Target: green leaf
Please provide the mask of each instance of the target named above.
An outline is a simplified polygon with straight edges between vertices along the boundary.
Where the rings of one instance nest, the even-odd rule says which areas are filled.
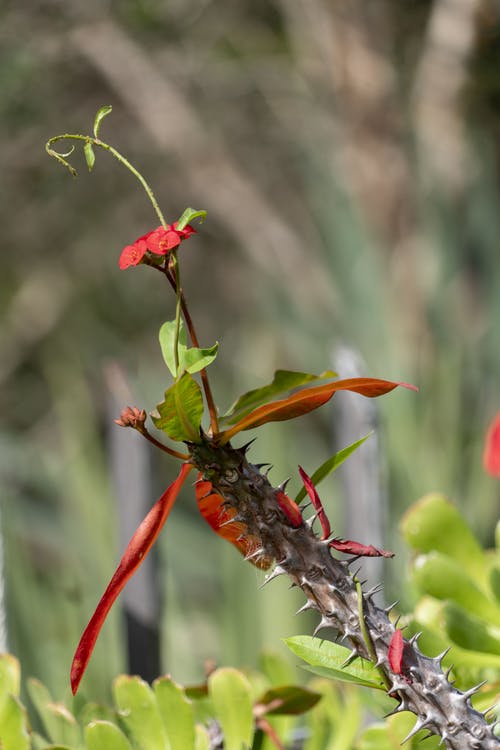
[[[131,677],[127,675],[121,675],[114,682],[113,690],[116,704],[119,710],[120,716],[127,729],[139,750],[166,750],[169,746],[166,733],[154,693],[146,682],[138,677]]]
[[[186,373],[165,392],[165,400],[156,406],[159,416],[151,415],[153,421],[156,427],[166,433],[171,439],[179,441],[200,442],[199,430],[203,413],[203,400],[200,387],[190,374]]]
[[[27,722],[26,712],[18,698],[13,695],[9,694],[2,701],[2,705],[0,711],[0,747],[4,750],[29,750],[30,744]]]
[[[196,728],[195,750],[210,750],[211,746],[210,738],[206,730],[203,726],[197,725]]]
[[[194,713],[192,703],[186,697],[184,690],[168,677],[163,677],[154,681],[153,687],[157,702],[167,733],[170,744],[171,750],[195,750],[195,736]]]
[[[98,138],[100,127],[103,119],[112,112],[112,105],[103,105],[98,111],[95,117],[93,131],[95,138]]]
[[[383,684],[377,671],[370,662],[357,658],[345,666],[346,659],[350,655],[350,650],[337,644],[309,636],[294,636],[284,641],[293,653],[306,661],[309,666],[305,669],[321,676],[353,683],[364,686],[384,690]]]
[[[181,230],[185,228],[187,224],[191,224],[194,219],[199,218],[201,224],[206,218],[207,214],[207,210],[197,210],[189,207],[185,209],[185,210],[180,218],[177,223],[177,229]]]
[[[77,714],[76,717],[81,726],[86,726],[92,722],[101,721],[116,723],[117,719],[116,711],[109,706],[98,703],[91,702],[84,704]]]
[[[242,746],[246,748],[250,746],[254,731],[254,721],[251,694],[251,687],[246,677],[236,669],[230,668],[221,668],[214,671],[210,676],[208,681],[210,694],[213,704],[216,716],[221,725],[224,737],[224,750],[242,750]]]
[[[192,374],[193,374],[209,366],[216,358],[218,350],[218,341],[212,347],[206,348],[199,348],[193,347],[187,348],[182,357],[180,369]]]
[[[411,507],[404,516],[401,522],[401,530],[407,543],[412,547],[420,552],[430,552],[434,550],[448,556],[462,565],[466,561],[468,569],[478,581],[484,582],[486,573],[485,556],[482,548],[455,506],[445,497],[437,492],[425,496]]]
[[[467,611],[495,624],[500,627],[500,609],[478,586],[468,575],[463,565],[447,556],[438,552],[430,552],[430,554],[418,556],[413,563],[412,570],[414,580],[421,592],[441,600],[452,599]]]
[[[53,703],[52,697],[45,685],[35,678],[29,678],[26,683],[28,694],[38,714],[44,728],[46,734],[51,741],[56,742],[60,741],[58,734],[58,722],[50,708]]]
[[[85,735],[86,745],[88,750],[132,750],[132,746],[124,733],[114,724],[108,721],[99,720],[92,722],[85,727]]]
[[[298,715],[306,712],[316,705],[321,698],[321,695],[308,689],[293,685],[288,685],[269,689],[258,699],[256,708],[265,715]]]
[[[364,731],[359,739],[359,744],[356,745],[359,750],[400,750],[401,746],[401,742],[408,734],[415,724],[416,719],[415,716],[408,712],[389,717],[383,724],[375,724]],[[421,743],[425,736],[426,732],[422,730],[405,743],[404,747],[410,750],[418,750],[422,747]],[[430,750],[438,747],[440,737],[434,737],[425,742],[427,746]]]
[[[317,486],[320,482],[341,465],[359,446],[363,444],[368,437],[374,433],[370,432],[365,436],[352,444],[339,451],[322,464],[314,473],[311,478],[313,485]],[[306,490],[303,486],[295,498],[295,502],[298,504],[306,497]]]
[[[260,660],[260,667],[270,682],[272,686],[276,687],[284,684],[293,683],[295,680],[295,669],[290,665],[290,660],[285,658],[273,650],[265,650],[261,653]]]
[[[159,333],[159,339],[163,357],[165,362],[171,373],[175,377],[180,373],[186,371],[192,374],[200,370],[205,368],[213,362],[217,356],[218,346],[217,341],[212,347],[206,348],[187,347],[187,335],[185,327],[182,321],[180,323],[178,345],[179,368],[177,373],[174,353],[175,347],[175,320],[166,322],[161,327]]]
[[[491,568],[489,575],[489,584],[491,591],[495,597],[498,603],[500,604],[500,567],[498,564],[494,564]]]
[[[20,665],[18,660],[11,654],[5,653],[0,655],[0,709],[9,694],[18,697],[20,689]]]
[[[267,403],[271,400],[292,390],[315,380],[327,378],[335,377],[336,373],[327,371],[318,376],[312,374],[300,372],[283,370],[277,370],[274,375],[273,380],[270,384],[247,392],[237,399],[227,412],[220,419],[221,424],[233,424],[243,417],[258,406]]]
[[[159,336],[160,346],[164,360],[173,377],[177,377],[177,372],[174,353],[175,345],[175,338],[176,320],[166,322],[160,327]],[[181,320],[179,331],[178,342],[179,360],[180,365],[181,354],[187,347],[187,334],[184,326]]]
[[[315,710],[306,715],[305,720],[310,728],[309,736],[304,745],[304,750],[352,750],[362,719],[361,696],[355,685],[339,684],[330,680],[318,677],[311,681],[310,686],[313,690],[321,694],[322,698]]]
[[[500,656],[500,629],[471,614],[452,601],[444,602],[443,612],[446,630],[451,640],[458,645],[465,649],[494,654]]]
[[[84,153],[89,172],[91,172],[95,163],[95,155],[91,141],[87,141],[84,146]]]

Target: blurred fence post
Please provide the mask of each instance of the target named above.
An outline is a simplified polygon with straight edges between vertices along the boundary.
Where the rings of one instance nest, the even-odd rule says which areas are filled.
[[[333,437],[335,450],[340,450],[373,431],[373,435],[354,452],[338,470],[343,485],[344,505],[344,524],[343,535],[348,538],[378,547],[383,547],[386,527],[386,498],[382,488],[382,465],[378,427],[378,408],[376,400],[346,391],[338,395],[333,418]],[[333,349],[332,358],[333,369],[343,378],[361,377],[366,370],[361,354],[346,346],[338,346]],[[367,580],[369,586],[380,582],[381,575],[380,560],[363,558],[363,578]]]
[[[118,365],[112,363],[106,368],[105,375],[108,388],[107,420],[109,424],[108,440],[110,467],[114,489],[116,494],[119,525],[119,545],[122,553],[136,529],[149,510],[154,500],[149,457],[149,448],[145,441],[131,430],[118,427],[112,422],[126,405],[134,405],[126,380]],[[158,581],[157,558],[153,549],[135,575],[127,584],[121,599],[125,620],[127,644],[127,660],[129,673],[138,675],[150,682],[160,674],[161,667],[160,650],[160,626],[161,599]]]
[[[5,653],[8,651],[7,628],[5,605],[5,588],[4,565],[3,531],[2,525],[0,516],[0,653]]]

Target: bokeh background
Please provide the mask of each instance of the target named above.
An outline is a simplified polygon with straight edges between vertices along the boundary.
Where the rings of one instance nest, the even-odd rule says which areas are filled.
[[[480,462],[484,431],[500,405],[500,7],[495,0],[205,0],[39,1],[2,3],[0,87],[2,272],[1,276],[1,513],[7,646],[22,659],[24,673],[41,677],[58,696],[67,693],[68,669],[75,644],[116,564],[135,513],[141,515],[177,473],[175,462],[149,451],[132,432],[113,426],[113,419],[128,402],[153,409],[169,383],[156,338],[160,324],[173,316],[173,299],[148,267],[120,272],[117,263],[121,248],[158,223],[135,178],[102,151],[90,176],[80,150],[70,157],[80,173],[77,180],[44,153],[45,141],[60,132],[90,133],[95,112],[105,103],[114,106],[100,133],[144,172],[171,222],[189,205],[208,210],[208,220],[182,249],[184,287],[204,346],[220,341],[220,355],[211,370],[216,398],[224,409],[243,391],[269,381],[276,367],[316,372],[329,368],[417,383],[420,395],[399,390],[366,409],[340,394],[325,409],[296,423],[265,426],[250,454],[254,461],[272,461],[275,484],[290,476],[297,491],[296,463],[312,471],[335,449],[377,425],[373,446],[353,474],[327,480],[321,493],[340,535],[353,523],[364,542],[374,541],[356,509],[357,489],[372,499],[384,544],[398,551],[400,562],[375,569],[387,578],[386,595],[411,606],[397,524],[405,509],[426,492],[440,489],[457,503],[484,544],[491,545],[499,507],[499,484],[485,475]],[[213,534],[198,515],[189,486],[178,502],[159,543],[153,571],[128,596],[136,617],[159,641],[162,668],[183,683],[202,679],[205,660],[254,666],[263,647],[281,648],[280,638],[310,630],[311,623],[292,616],[302,601],[281,580],[259,591],[263,577]],[[93,697],[106,696],[112,676],[127,668],[125,621],[118,607],[105,627],[84,685]]]

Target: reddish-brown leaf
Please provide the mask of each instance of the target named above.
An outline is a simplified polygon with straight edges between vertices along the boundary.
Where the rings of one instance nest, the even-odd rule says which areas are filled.
[[[124,587],[143,561],[156,540],[166,520],[187,475],[192,468],[191,464],[184,464],[177,478],[159,499],[146,516],[132,537],[115,572],[81,638],[74,656],[70,675],[72,691],[75,695],[93,650],[98,636],[109,610]]]
[[[417,391],[414,385],[372,378],[352,378],[337,381],[318,386],[304,388],[285,399],[275,401],[258,407],[244,417],[232,427],[219,435],[219,439],[222,444],[226,443],[235,435],[241,431],[257,427],[270,422],[288,420],[301,416],[320,407],[328,401],[337,391],[344,390],[352,391],[371,398],[383,395],[391,391],[398,386],[403,386]]]
[[[324,509],[316,489],[311,479],[303,469],[299,466],[299,472],[306,490],[318,515],[319,520],[323,531],[322,540],[326,539],[329,537],[331,530],[330,523]]]
[[[301,526],[303,522],[301,511],[297,504],[281,490],[276,490],[274,495],[279,506],[290,522],[293,528],[297,528]]]
[[[272,559],[264,555],[250,556],[261,547],[261,541],[254,536],[247,533],[247,527],[241,522],[232,520],[236,514],[236,510],[223,505],[224,501],[223,497],[217,493],[212,491],[212,484],[208,481],[199,479],[196,484],[196,497],[199,510],[202,516],[217,534],[231,543],[259,569],[268,569],[272,563]]]
[[[391,640],[388,651],[388,659],[391,670],[396,674],[401,674],[403,665],[403,656],[404,644],[402,631],[396,628]]]
[[[486,437],[483,458],[483,464],[486,471],[491,475],[495,477],[500,477],[500,412],[499,412],[489,427]]]
[[[389,551],[383,550],[370,545],[364,545],[358,542],[350,540],[334,540],[330,542],[330,546],[338,551],[357,556],[364,556],[373,557],[380,556],[388,558],[394,557],[394,553]]]

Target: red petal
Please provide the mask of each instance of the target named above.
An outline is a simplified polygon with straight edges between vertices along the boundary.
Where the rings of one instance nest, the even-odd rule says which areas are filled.
[[[153,253],[159,255],[165,255],[172,249],[178,246],[181,241],[180,233],[168,225],[167,228],[160,227],[156,230],[148,237],[147,242],[148,249]]]
[[[311,479],[299,465],[298,469],[304,485],[316,511],[322,527],[323,533],[322,540],[327,539],[330,534],[331,530],[330,524],[325,512],[323,506],[316,489]]]
[[[415,386],[409,384],[371,378],[353,378],[333,382],[319,386],[304,388],[287,398],[259,406],[244,417],[232,427],[219,435],[219,440],[224,444],[240,431],[257,427],[269,422],[289,420],[307,413],[323,405],[339,390],[348,390],[371,398],[383,395],[391,391],[398,386],[403,386],[415,390]]]
[[[491,475],[495,477],[500,477],[500,411],[489,426],[486,436],[483,458],[483,465],[486,471]]]
[[[246,527],[243,523],[235,521],[228,523],[236,514],[236,509],[223,507],[224,500],[222,496],[212,490],[212,486],[209,481],[199,480],[196,484],[196,497],[199,510],[202,516],[217,534],[231,543],[246,557],[250,555],[261,547],[260,540],[246,532]],[[262,569],[267,569],[272,564],[272,559],[263,555],[249,559],[255,566]]]
[[[166,520],[187,475],[192,468],[191,464],[184,464],[177,478],[155,504],[146,516],[132,537],[118,566],[80,640],[73,659],[70,676],[72,691],[75,695],[93,650],[98,636],[108,612],[125,585],[143,561],[157,538]]]
[[[383,550],[370,545],[364,545],[358,542],[350,540],[333,540],[330,544],[330,546],[339,551],[357,556],[366,556],[371,557],[380,556],[389,558],[394,556],[393,552]]]
[[[396,628],[391,640],[388,651],[388,659],[391,670],[396,674],[401,674],[402,668],[404,644],[402,631]]]
[[[122,250],[119,261],[119,266],[121,270],[123,270],[129,267],[138,265],[141,261],[146,251],[146,247],[141,247],[136,244],[127,246]]]

